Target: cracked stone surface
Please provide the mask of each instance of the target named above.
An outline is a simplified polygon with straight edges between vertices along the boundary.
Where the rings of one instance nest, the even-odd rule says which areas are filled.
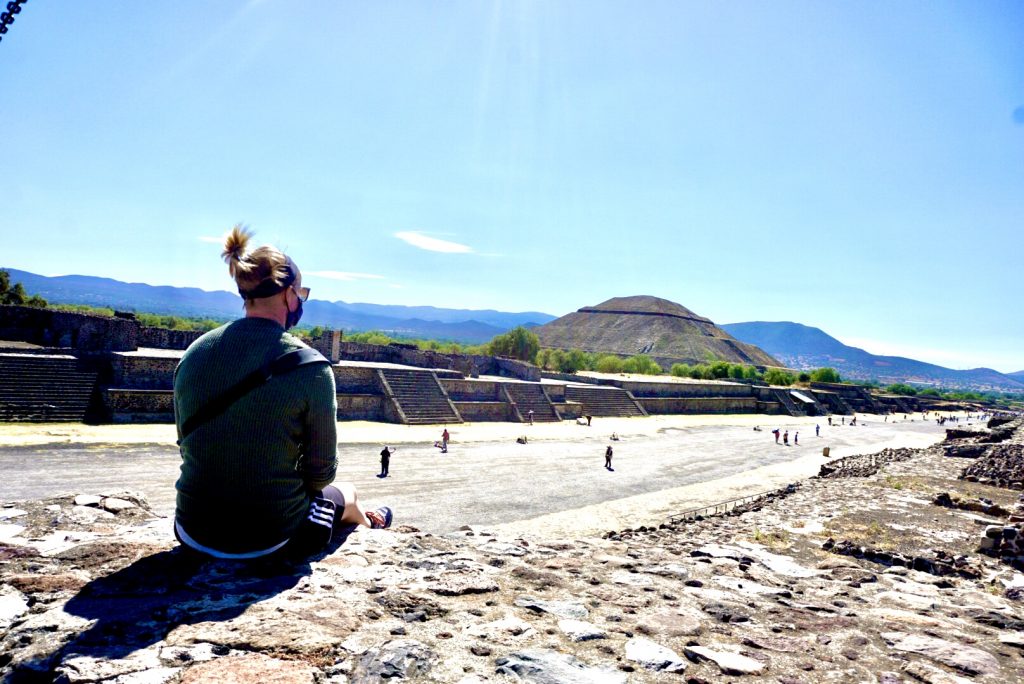
[[[1009,562],[977,551],[991,520],[933,503],[941,492],[1014,510],[1019,491],[960,479],[968,451],[944,446],[902,452],[870,467],[852,466],[801,483],[741,512],[573,539],[505,538],[475,527],[440,536],[411,529],[354,531],[328,552],[299,563],[269,560],[245,564],[197,559],[178,550],[167,520],[153,515],[144,497],[128,492],[93,497],[91,492],[7,505],[0,545],[0,681],[95,682],[101,684],[280,682],[335,684],[393,679],[429,682],[782,682],[1024,682],[1024,577]],[[1018,422],[1001,434],[1003,449],[1024,439]]]

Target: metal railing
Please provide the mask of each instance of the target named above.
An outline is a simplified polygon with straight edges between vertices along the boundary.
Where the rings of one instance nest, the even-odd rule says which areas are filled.
[[[772,490],[749,495],[728,500],[705,506],[687,510],[673,515],[669,517],[670,522],[675,522],[692,519],[699,516],[706,517],[710,515],[716,515],[723,514],[742,505],[760,500],[760,499],[786,491],[786,487],[782,489]]]

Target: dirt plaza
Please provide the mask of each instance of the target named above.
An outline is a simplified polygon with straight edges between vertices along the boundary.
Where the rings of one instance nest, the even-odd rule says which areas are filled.
[[[821,418],[753,415],[644,417],[594,420],[590,427],[570,422],[534,425],[483,423],[450,426],[452,443],[447,454],[432,446],[440,437],[440,426],[407,426],[356,421],[339,423],[338,480],[353,480],[367,507],[385,504],[396,510],[396,522],[436,533],[450,532],[466,525],[485,525],[505,532],[573,536],[638,525],[654,525],[683,510],[774,488],[816,474],[826,445],[832,458],[877,451],[889,447],[923,447],[942,439],[945,428],[921,417],[859,415],[856,425],[829,425]],[[0,502],[45,498],[64,493],[98,493],[134,490],[144,493],[158,514],[172,516],[179,461],[173,425],[1,425],[0,430]],[[386,444],[395,447],[388,479],[378,478],[380,449]],[[798,446],[777,445],[770,431],[776,427],[800,435]],[[613,471],[603,468],[606,446],[614,447]]]

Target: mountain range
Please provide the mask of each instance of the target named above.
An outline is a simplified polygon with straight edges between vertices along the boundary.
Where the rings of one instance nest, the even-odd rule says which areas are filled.
[[[449,340],[467,343],[482,343],[518,325],[532,326],[546,323],[556,317],[540,312],[511,313],[489,310],[446,309],[424,306],[408,306],[334,302],[312,299],[304,305],[303,324],[349,331],[377,330],[394,335]],[[235,293],[124,282],[100,277],[76,275],[50,277],[5,267],[13,282],[20,282],[28,293],[40,295],[51,303],[87,305],[154,314],[229,320],[242,315],[242,299]]]
[[[1024,371],[1006,375],[989,368],[956,370],[903,357],[874,355],[862,349],[846,345],[817,328],[791,322],[746,322],[719,325],[737,339],[758,346],[793,369],[834,368],[846,379],[865,380],[876,380],[883,384],[901,382],[955,389],[992,390],[1016,392],[1024,391]]]
[[[1024,370],[1005,374],[986,368],[955,370],[902,357],[876,355],[844,344],[819,329],[792,322],[744,322],[717,326],[740,341],[758,347],[789,367],[799,369],[834,367],[844,378],[870,380],[874,379],[885,384],[903,382],[952,388],[1024,392]],[[555,320],[556,316],[536,311],[512,313],[489,310],[448,309],[425,306],[384,305],[311,300],[305,304],[303,323],[350,331],[378,330],[394,335],[449,340],[467,343],[482,343],[518,325],[533,327]],[[229,320],[242,314],[241,300],[235,293],[124,282],[100,277],[76,275],[48,277],[12,268],[2,268],[9,273],[12,283],[20,282],[29,294],[38,294],[53,303],[81,304],[148,313]]]

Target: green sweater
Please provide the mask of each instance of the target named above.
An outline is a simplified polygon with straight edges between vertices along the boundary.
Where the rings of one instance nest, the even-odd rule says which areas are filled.
[[[289,538],[304,519],[312,496],[334,480],[336,469],[336,397],[333,371],[327,364],[311,364],[274,378],[242,397],[223,413],[199,427],[180,443],[182,462],[177,482],[176,518],[187,534],[202,545],[227,553],[243,553],[266,549]],[[265,363],[286,352],[306,346],[273,321],[260,318],[243,318],[204,334],[188,348],[176,370],[174,380],[174,406],[179,439],[183,423],[210,400]]]

